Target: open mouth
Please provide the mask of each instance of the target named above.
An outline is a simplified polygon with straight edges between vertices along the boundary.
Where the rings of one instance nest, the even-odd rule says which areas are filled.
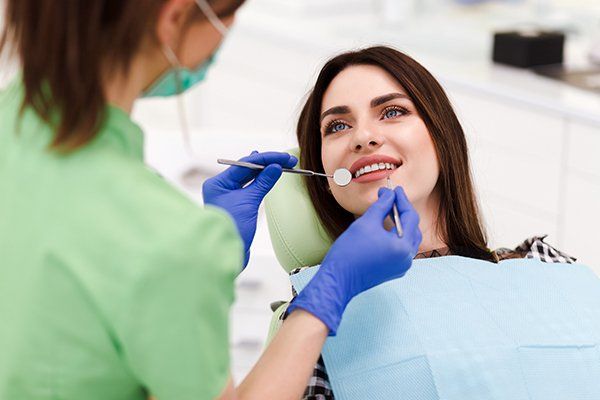
[[[382,154],[375,154],[363,157],[354,162],[350,168],[354,183],[365,183],[387,178],[390,175],[397,169],[403,165],[403,161],[397,158]]]
[[[379,171],[388,170],[394,170],[398,168],[401,164],[390,163],[386,163],[380,162],[382,163],[376,163],[362,167],[354,173],[354,178],[358,178],[364,175]]]

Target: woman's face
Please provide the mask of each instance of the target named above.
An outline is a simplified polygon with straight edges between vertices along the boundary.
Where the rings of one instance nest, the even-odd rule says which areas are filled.
[[[330,178],[329,183],[333,196],[342,207],[357,216],[362,215],[377,198],[378,188],[386,186],[386,179],[389,175],[394,186],[402,186],[413,205],[419,209],[431,203],[439,174],[439,165],[433,142],[425,124],[400,84],[389,74],[378,66],[360,65],[346,68],[334,78],[323,97],[321,113],[322,161],[324,170],[331,175],[338,168],[348,168],[353,175],[353,181],[346,187],[338,187]]]

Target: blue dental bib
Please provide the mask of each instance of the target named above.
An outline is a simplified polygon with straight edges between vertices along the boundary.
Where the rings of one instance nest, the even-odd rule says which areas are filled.
[[[367,399],[456,400],[475,399],[521,400],[600,400],[600,279],[587,267],[576,264],[550,264],[530,259],[510,259],[497,264],[456,256],[416,260],[404,277],[376,287],[354,298],[347,307],[336,337],[328,338],[322,353],[336,400]],[[293,287],[300,292],[315,274],[318,266],[291,276]]]

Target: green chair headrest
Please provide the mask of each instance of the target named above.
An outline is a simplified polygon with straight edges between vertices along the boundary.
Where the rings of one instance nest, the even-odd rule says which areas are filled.
[[[276,256],[283,268],[288,272],[296,268],[320,264],[332,242],[319,220],[311,202],[302,176],[284,173],[278,182],[266,197],[265,204],[268,225],[271,239]],[[298,149],[293,149],[288,153],[298,156]]]

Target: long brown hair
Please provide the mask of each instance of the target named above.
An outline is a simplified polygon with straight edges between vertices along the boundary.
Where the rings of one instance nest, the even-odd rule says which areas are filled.
[[[127,73],[133,58],[148,37],[153,38],[154,27],[161,7],[167,0],[73,0],[66,2],[51,0],[5,0],[5,25],[0,35],[0,51],[16,55],[20,61],[25,94],[22,108],[29,106],[46,122],[58,121],[51,147],[58,150],[67,151],[76,149],[91,141],[97,134],[104,119],[106,103],[102,79],[104,67],[111,66],[113,72]],[[208,0],[212,5],[216,5],[215,12],[222,18],[234,13],[245,0]],[[191,14],[196,18],[204,18],[199,9]]]
[[[477,203],[471,176],[466,139],[463,130],[443,89],[435,78],[421,65],[409,56],[389,47],[378,46],[341,54],[328,61],[322,69],[301,113],[297,127],[297,136],[300,147],[301,168],[323,172],[321,152],[320,117],[323,96],[333,79],[346,68],[356,65],[371,65],[380,67],[396,79],[410,97],[432,138],[440,165],[440,173],[436,187],[440,196],[440,204],[438,225],[452,254],[488,260],[495,260],[487,245],[487,239]],[[313,205],[325,229],[334,240],[354,221],[354,216],[339,205],[328,189],[328,183],[324,180],[306,179],[305,183]]]

